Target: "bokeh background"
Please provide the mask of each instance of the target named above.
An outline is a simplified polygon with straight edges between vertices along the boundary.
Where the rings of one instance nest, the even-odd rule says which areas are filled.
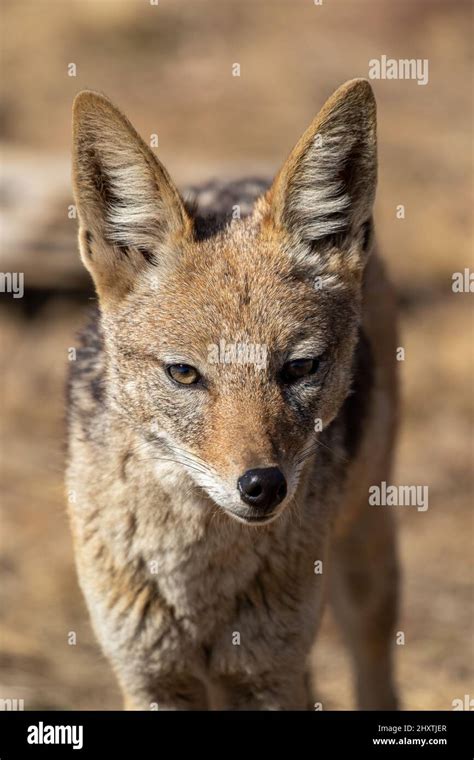
[[[347,79],[368,74],[369,59],[381,57],[429,59],[429,84],[392,80],[373,82],[379,110],[380,177],[376,215],[379,240],[398,291],[400,304],[400,345],[406,349],[401,367],[404,407],[395,477],[396,483],[429,485],[429,511],[398,507],[403,593],[399,630],[405,633],[405,644],[396,647],[398,684],[405,709],[451,709],[452,700],[474,694],[472,580],[473,334],[472,295],[452,293],[452,274],[472,265],[472,206],[472,3],[459,0],[323,0],[322,6],[308,0],[162,0],[155,7],[147,0],[3,0],[2,7],[0,142],[1,148],[1,272],[25,272],[25,298],[0,293],[2,363],[0,697],[25,699],[25,709],[109,709],[121,706],[115,681],[93,637],[75,576],[63,485],[65,427],[63,393],[69,351],[94,295],[76,252],[69,173],[71,101],[80,88],[101,89],[125,111],[146,140],[158,134],[157,153],[181,187],[200,179],[274,173],[330,92]],[[328,611],[314,657],[323,708],[352,708],[348,658]],[[232,63],[241,65],[241,77],[232,77]],[[396,206],[405,206],[405,219],[397,219]],[[76,632],[77,645],[69,645],[68,633]]]

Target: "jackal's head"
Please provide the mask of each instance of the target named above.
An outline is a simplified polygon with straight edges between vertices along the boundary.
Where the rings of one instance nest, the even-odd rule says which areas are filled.
[[[92,92],[79,93],[74,106],[74,187],[80,223],[81,257],[94,280],[100,301],[108,367],[108,392],[111,403],[158,451],[179,463],[219,506],[241,521],[263,523],[278,515],[295,494],[305,457],[321,430],[335,418],[348,392],[361,308],[361,281],[372,233],[371,215],[376,183],[376,135],[374,94],[366,80],[352,80],[335,92],[297,144],[266,195],[257,201],[252,216],[233,220],[220,231],[203,240],[165,169],[123,115],[104,97]]]

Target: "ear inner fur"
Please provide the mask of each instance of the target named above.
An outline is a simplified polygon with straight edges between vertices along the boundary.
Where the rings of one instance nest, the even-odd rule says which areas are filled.
[[[275,228],[288,238],[294,255],[300,262],[313,253],[315,246],[321,251],[334,247],[349,249],[359,247],[362,254],[364,248],[362,228],[370,222],[376,185],[377,164],[376,149],[376,107],[372,90],[367,80],[352,80],[338,89],[325,105],[298,142],[277,176],[267,197],[267,213]]]
[[[137,274],[152,264],[164,262],[168,250],[178,241],[192,237],[192,224],[177,190],[167,172],[122,113],[103,96],[95,92],[83,91],[76,97],[73,110],[73,185],[80,225],[79,241],[84,263],[93,276],[99,295],[106,302],[123,297],[132,287]],[[94,244],[84,238],[88,234],[93,236]]]

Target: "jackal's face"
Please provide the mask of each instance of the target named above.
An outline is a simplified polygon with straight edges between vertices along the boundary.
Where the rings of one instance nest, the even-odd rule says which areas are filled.
[[[266,195],[257,202],[252,217],[234,221],[217,235],[198,241],[192,222],[168,174],[122,115],[102,96],[85,91],[76,98],[74,182],[80,221],[80,254],[94,279],[101,303],[109,373],[109,394],[116,408],[156,451],[156,459],[177,461],[220,507],[243,522],[269,522],[293,500],[306,458],[313,452],[320,431],[335,418],[348,392],[360,313],[361,279],[371,235],[371,216],[376,177],[375,103],[368,83],[357,79],[337,90],[299,142]]]

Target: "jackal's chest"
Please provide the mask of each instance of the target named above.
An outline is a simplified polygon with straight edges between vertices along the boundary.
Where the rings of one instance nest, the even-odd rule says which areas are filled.
[[[149,534],[139,550],[148,570],[150,582],[155,585],[160,598],[172,613],[173,620],[185,632],[203,639],[210,634],[214,628],[233,616],[238,598],[259,571],[263,556],[269,549],[268,539],[258,541],[258,552],[249,537],[232,535],[232,525],[228,534],[209,528],[199,531],[196,526],[182,521],[173,531],[172,541],[169,533],[158,530],[154,537]]]

